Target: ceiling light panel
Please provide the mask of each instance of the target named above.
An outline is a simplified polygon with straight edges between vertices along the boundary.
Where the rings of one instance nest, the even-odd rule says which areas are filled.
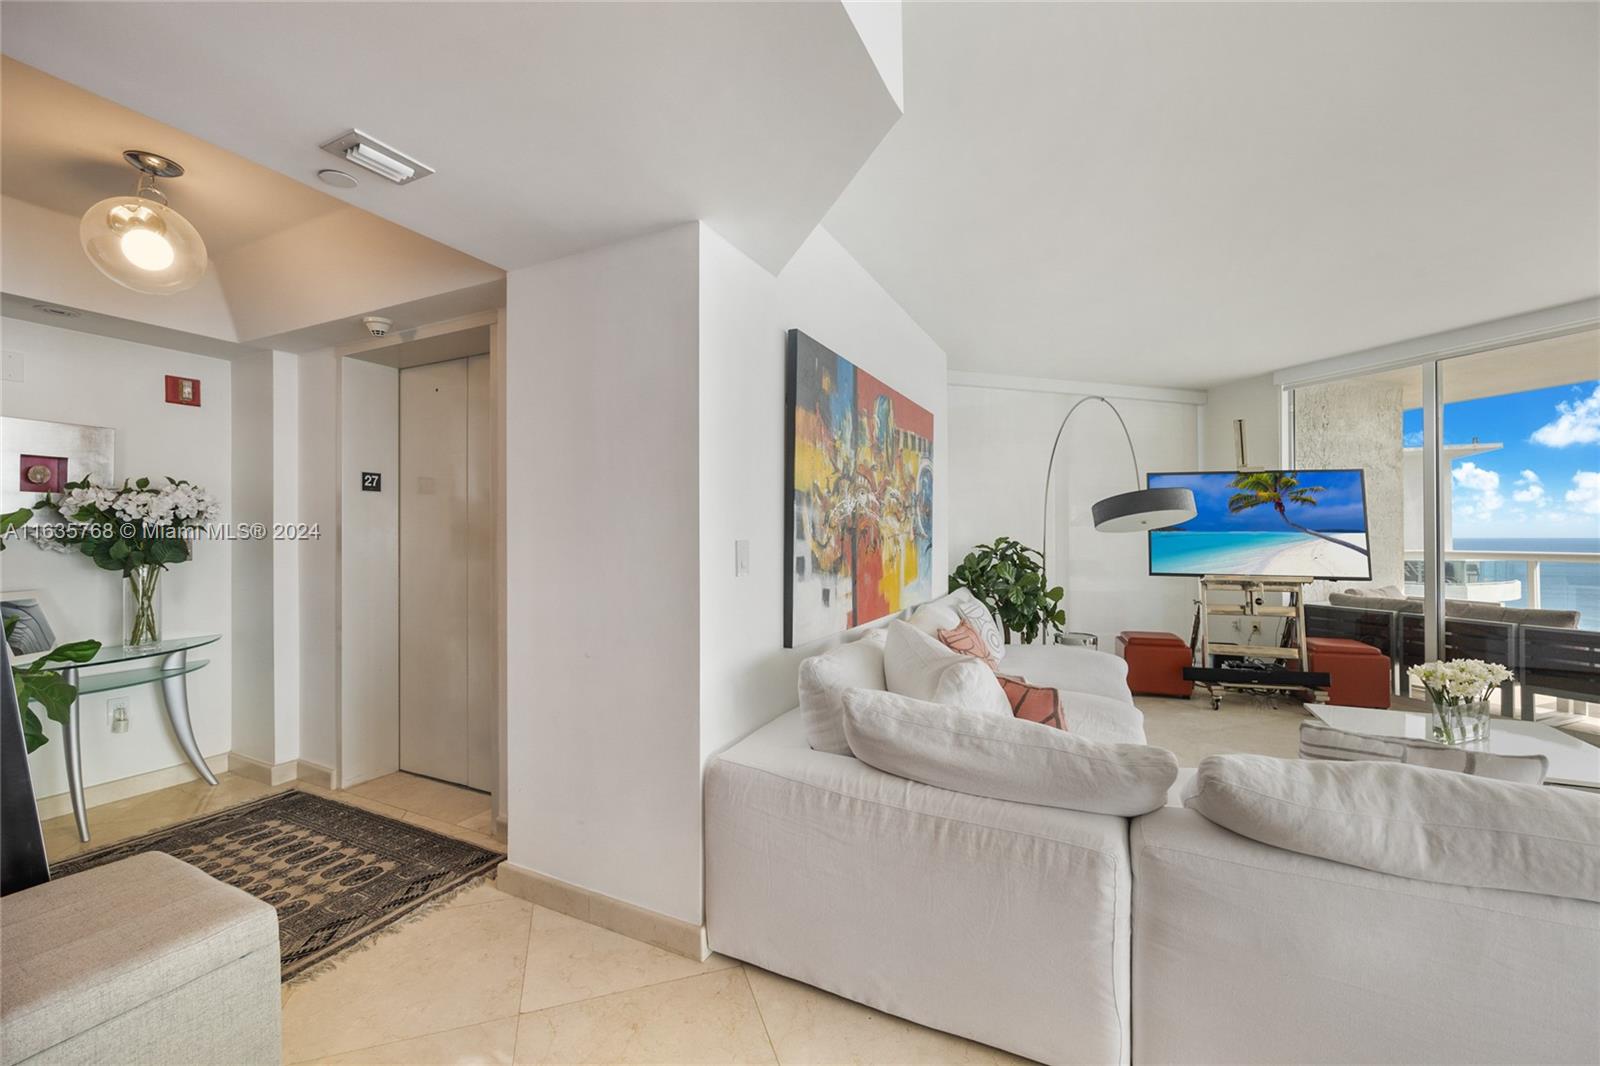
[[[322,149],[364,168],[396,184],[407,184],[435,173],[432,168],[359,130],[353,129],[340,136],[321,145]]]

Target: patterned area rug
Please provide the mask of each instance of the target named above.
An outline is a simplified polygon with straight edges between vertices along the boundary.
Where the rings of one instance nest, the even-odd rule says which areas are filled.
[[[52,868],[52,877],[66,876],[142,852],[159,851],[174,856],[275,906],[279,917],[283,977],[285,981],[494,869],[504,855],[353,806],[291,789],[72,858]]]

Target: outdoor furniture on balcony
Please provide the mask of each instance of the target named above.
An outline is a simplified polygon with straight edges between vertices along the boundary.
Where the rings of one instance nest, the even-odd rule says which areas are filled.
[[[1516,716],[1515,688],[1521,687],[1521,718],[1533,720],[1537,694],[1600,703],[1600,631],[1576,629],[1577,613],[1501,607],[1493,604],[1448,601],[1444,656],[1448,659],[1472,658],[1505,664],[1517,677],[1502,689],[1501,714]],[[1389,656],[1395,667],[1395,691],[1408,694],[1407,668],[1425,662],[1424,627],[1421,600],[1335,592],[1327,604],[1308,604],[1305,609],[1309,637],[1331,637],[1358,640]],[[1471,617],[1494,613],[1500,618]]]
[[[1517,640],[1518,648],[1516,673],[1522,686],[1522,718],[1531,720],[1534,716],[1534,698],[1538,693],[1592,703],[1600,703],[1600,632],[1581,629],[1523,625],[1518,627]]]

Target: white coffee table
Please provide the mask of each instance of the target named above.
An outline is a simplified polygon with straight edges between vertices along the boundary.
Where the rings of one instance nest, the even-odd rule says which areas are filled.
[[[1509,755],[1544,755],[1549,761],[1546,783],[1600,788],[1600,749],[1543,724],[1511,718],[1492,717],[1488,742],[1469,745],[1471,749]],[[1382,709],[1306,703],[1305,710],[1328,725],[1345,731],[1375,735],[1426,739],[1426,714]]]

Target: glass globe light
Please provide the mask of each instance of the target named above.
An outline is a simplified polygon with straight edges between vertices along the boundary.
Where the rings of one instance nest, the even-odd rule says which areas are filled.
[[[108,278],[134,291],[158,295],[174,294],[193,287],[206,272],[208,258],[204,242],[191,223],[167,204],[165,196],[154,187],[154,177],[180,175],[183,169],[165,158],[142,152],[125,153],[130,163],[144,172],[134,193],[110,197],[91,206],[80,221],[80,242],[90,261]]]

